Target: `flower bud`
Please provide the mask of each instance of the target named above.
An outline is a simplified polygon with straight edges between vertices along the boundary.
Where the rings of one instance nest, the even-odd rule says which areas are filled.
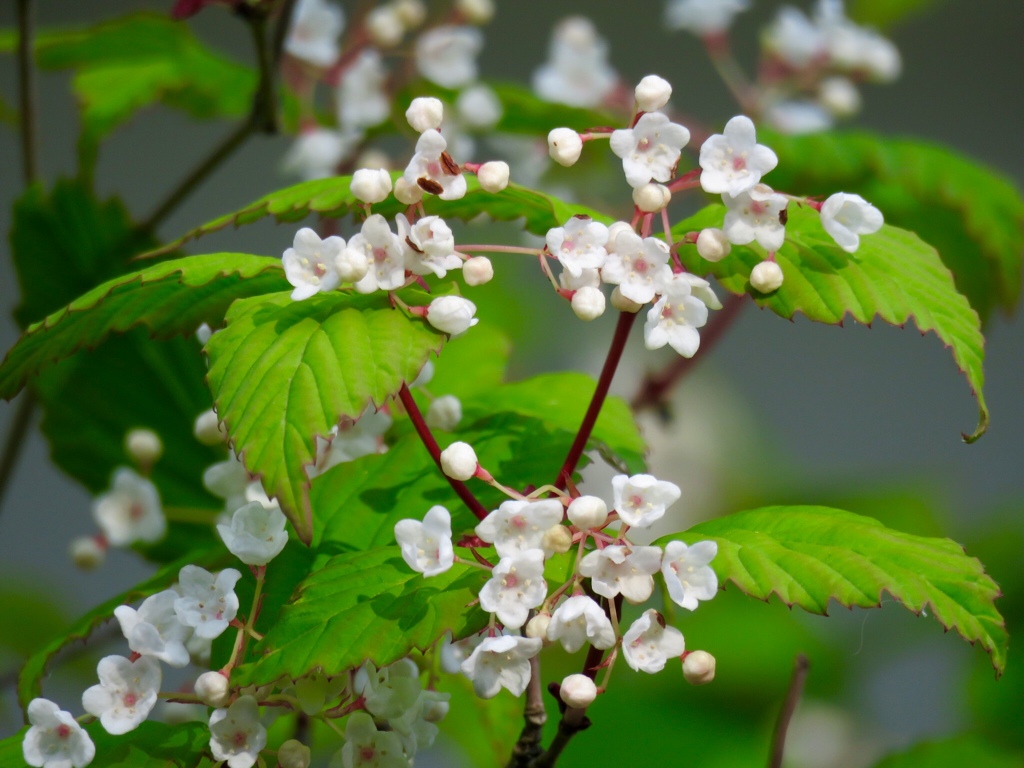
[[[605,249],[610,253],[614,251],[614,245],[617,237],[624,232],[634,232],[633,228],[629,223],[621,221],[616,221],[608,227],[608,242]]]
[[[560,689],[560,697],[570,708],[584,709],[594,702],[597,695],[597,688],[593,680],[585,675],[576,673],[569,675],[562,681]]]
[[[482,188],[486,191],[492,193],[497,193],[502,191],[508,186],[510,171],[509,165],[502,161],[492,161],[482,164],[477,172],[477,177]]]
[[[711,682],[715,678],[716,664],[715,657],[706,651],[698,650],[687,654],[682,664],[683,675],[687,682],[693,685],[703,685]]]
[[[203,703],[210,707],[221,708],[227,705],[230,698],[230,689],[228,677],[216,671],[210,671],[202,674],[197,678],[194,688],[196,694]]]
[[[458,335],[479,322],[474,316],[477,308],[473,302],[458,296],[443,296],[433,300],[427,310],[426,318],[432,326],[450,335]]]
[[[551,158],[561,165],[567,167],[574,165],[579,160],[582,150],[583,142],[580,134],[569,128],[557,128],[550,131],[548,135],[548,147]]]
[[[423,387],[427,385],[433,378],[435,371],[435,367],[433,361],[428,359],[421,369],[416,378],[410,386],[410,388]]]
[[[209,409],[198,416],[194,425],[194,435],[199,442],[205,445],[219,445],[226,441],[228,436],[226,431],[220,422],[216,413],[213,409]]]
[[[468,480],[474,476],[479,465],[474,449],[468,444],[464,442],[455,442],[441,452],[441,469],[449,477],[456,480],[464,481]]]
[[[369,269],[369,262],[364,252],[360,249],[346,247],[335,257],[335,268],[342,282],[357,282],[365,276]]]
[[[426,5],[420,0],[396,0],[393,4],[396,13],[407,30],[418,27],[425,21],[427,13]]]
[[[663,108],[668,102],[672,93],[672,87],[667,81],[656,75],[647,75],[639,82],[635,89],[635,98],[639,109],[644,112],[651,112]]]
[[[581,530],[600,529],[606,524],[608,516],[607,505],[601,498],[594,496],[580,496],[572,501],[567,508],[567,516],[571,523]]]
[[[420,133],[433,129],[439,129],[443,120],[443,104],[439,99],[432,97],[418,97],[413,99],[405,114],[407,120],[412,128]]]
[[[527,622],[525,629],[526,636],[530,638],[539,638],[543,640],[546,645],[549,641],[547,635],[548,630],[551,620],[551,615],[546,613],[539,613]]]
[[[459,399],[451,394],[436,398],[431,404],[425,418],[427,425],[432,429],[439,429],[445,431],[454,431],[462,417],[462,408]]]
[[[750,275],[750,283],[753,288],[762,293],[770,293],[776,290],[783,284],[784,276],[780,266],[776,262],[766,260],[756,265],[753,269]]]
[[[414,205],[422,200],[424,192],[417,184],[406,181],[405,177],[399,177],[394,184],[394,196],[400,202],[406,205]]]
[[[86,571],[94,569],[102,565],[105,559],[106,548],[103,540],[95,536],[78,537],[72,541],[69,550],[71,558],[76,567]]]
[[[606,307],[606,300],[602,291],[598,288],[584,286],[573,293],[571,301],[572,308],[577,317],[585,321],[590,321],[602,315]]]
[[[353,195],[362,202],[370,204],[381,202],[387,198],[392,190],[392,183],[390,175],[384,168],[378,169],[361,168],[355,171],[352,177],[350,188]]]
[[[373,43],[380,48],[392,48],[400,43],[406,30],[401,13],[394,7],[385,5],[373,8],[367,15],[365,21],[366,30]]]
[[[455,104],[461,123],[467,128],[480,130],[492,128],[500,119],[503,113],[503,106],[499,98],[491,88],[483,84],[479,84],[465,89],[458,96]]]
[[[618,285],[613,290],[611,296],[611,303],[612,307],[619,311],[624,312],[636,313],[641,309],[642,305],[622,295]]]
[[[483,25],[489,23],[495,14],[495,8],[493,0],[456,0],[455,5],[456,10],[463,16],[468,23],[479,25]]]
[[[160,457],[163,451],[163,445],[159,436],[151,429],[131,429],[127,434],[125,440],[126,452],[133,461],[144,470],[148,470]]]
[[[278,751],[278,764],[279,768],[309,768],[311,761],[311,751],[309,747],[295,739],[289,739],[282,744]]]
[[[450,705],[448,699],[434,699],[427,702],[422,711],[422,716],[424,720],[428,722],[437,723],[443,720],[449,712]],[[448,696],[448,694],[434,694],[439,695]],[[430,693],[429,691],[424,693]]]
[[[565,525],[556,525],[549,529],[545,534],[542,540],[542,548],[546,551],[560,554],[568,551],[572,546],[572,533]]]
[[[838,76],[827,78],[820,83],[818,95],[820,102],[830,113],[838,117],[848,117],[857,113],[861,106],[861,97],[856,85],[848,78]]]
[[[200,344],[205,346],[205,345],[213,335],[213,331],[209,324],[204,322],[196,329],[196,337]]]
[[[707,261],[718,262],[730,253],[731,245],[722,230],[717,228],[706,228],[699,233],[696,242],[698,254]]]
[[[475,287],[489,282],[493,278],[494,272],[492,262],[487,257],[481,256],[477,256],[467,259],[463,266],[463,277],[467,285]]]
[[[634,203],[640,211],[647,213],[659,212],[667,206],[671,199],[671,192],[666,186],[652,182],[633,190],[632,196]]]

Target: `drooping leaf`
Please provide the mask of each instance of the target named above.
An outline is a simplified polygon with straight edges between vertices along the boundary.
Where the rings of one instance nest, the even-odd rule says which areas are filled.
[[[721,582],[731,581],[749,595],[767,600],[774,592],[788,605],[796,605],[812,613],[826,614],[830,599],[846,607],[878,607],[885,591],[913,612],[929,611],[946,629],[954,629],[971,644],[978,642],[990,655],[998,675],[1005,668],[1008,639],[1003,619],[994,604],[1000,590],[977,559],[966,556],[961,546],[948,539],[915,536],[890,529],[874,519],[827,507],[798,506],[790,507],[768,507],[729,515],[701,523],[682,534],[662,538],[660,543],[679,538],[689,543],[710,538],[718,543],[718,557],[711,563]]]
[[[277,498],[302,539],[308,543],[312,537],[312,515],[308,497],[309,480],[305,469],[315,461],[316,436],[325,437],[342,417],[358,418],[368,405],[378,406],[397,393],[403,383],[413,381],[432,351],[439,351],[445,336],[423,321],[391,307],[385,295],[351,296],[339,292],[318,295],[301,302],[293,302],[287,292],[237,301],[226,315],[226,329],[214,335],[206,347],[210,358],[209,382],[220,417],[226,422],[234,447],[250,471],[261,475],[267,492]],[[428,304],[423,295],[412,303]]]
[[[318,667],[328,676],[335,676],[370,659],[379,667],[395,662],[415,649],[424,650],[450,629],[460,638],[485,626],[487,617],[478,607],[468,608],[487,578],[481,569],[457,564],[443,574],[427,579],[407,567],[396,546],[335,556],[298,586],[294,600],[283,608],[279,620],[256,647],[257,660],[237,668],[231,679],[241,685],[257,682],[261,684],[286,677],[297,678]]]
[[[980,414],[977,429],[963,438],[971,443],[987,430],[989,415],[983,392],[984,343],[979,317],[955,286],[949,270],[942,263],[934,249],[912,233],[887,225],[876,234],[863,236],[857,253],[849,254],[839,248],[822,228],[817,213],[791,204],[785,243],[776,256],[786,278],[779,290],[764,296],[749,286],[749,273],[767,254],[758,245],[734,246],[729,257],[717,263],[706,262],[697,255],[695,248],[683,247],[679,253],[688,269],[699,274],[712,273],[726,289],[735,294],[751,293],[757,303],[788,319],[801,312],[813,321],[840,325],[847,315],[867,325],[877,316],[889,324],[902,326],[912,319],[922,333],[933,331],[948,348],[978,400]],[[672,228],[677,238],[686,232],[722,225],[725,208],[714,204]]]
[[[1019,301],[1024,250],[1024,197],[1006,177],[944,147],[922,142],[891,138],[865,133],[829,133],[796,137],[767,134],[761,138],[779,154],[779,165],[766,180],[771,186],[796,194],[825,196],[837,191],[857,192],[882,210],[888,223],[914,232],[937,249],[940,257],[952,272],[958,289],[965,294],[984,320],[996,306],[1010,313]]]
[[[240,254],[214,254],[164,261],[134,273],[114,278],[88,291],[82,286],[82,295],[28,328],[0,365],[0,397],[10,399],[23,387],[28,377],[38,373],[48,364],[68,357],[79,349],[97,347],[110,333],[123,333],[136,326],[144,326],[157,338],[191,334],[204,322],[216,327],[220,324],[229,305],[238,298],[280,291],[288,287],[278,259]]]
[[[1024,754],[1009,752],[999,747],[990,740],[968,734],[938,741],[920,743],[907,750],[887,757],[876,764],[876,768],[961,768],[966,765],[975,768],[1017,768],[1024,763]]]

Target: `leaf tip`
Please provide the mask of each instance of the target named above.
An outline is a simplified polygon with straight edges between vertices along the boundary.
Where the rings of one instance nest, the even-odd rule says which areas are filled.
[[[989,426],[990,420],[988,409],[982,404],[979,416],[979,422],[974,432],[970,434],[965,433],[961,433],[962,438],[965,443],[970,444],[974,443],[986,433]]]

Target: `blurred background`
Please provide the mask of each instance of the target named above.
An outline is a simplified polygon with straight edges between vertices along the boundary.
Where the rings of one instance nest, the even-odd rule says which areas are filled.
[[[681,528],[712,514],[772,503],[825,503],[866,514],[913,533],[950,536],[984,561],[1007,595],[999,607],[1020,628],[1024,603],[1020,553],[1024,538],[1024,413],[1019,396],[1024,389],[1023,320],[994,313],[987,327],[986,388],[993,426],[977,444],[965,445],[959,433],[973,431],[978,409],[964,378],[937,338],[885,325],[836,327],[781,319],[751,306],[676,392],[669,421],[649,412],[641,417],[655,475],[681,483],[686,502],[674,523]],[[593,708],[594,720],[630,715],[644,727],[645,750],[672,750],[700,766],[750,765],[764,760],[767,735],[797,651],[812,660],[807,693],[794,724],[789,766],[872,766],[881,754],[916,741],[970,730],[1005,746],[1024,747],[1018,725],[1024,698],[1024,665],[1012,650],[1005,680],[995,684],[986,654],[943,632],[937,622],[890,605],[871,612],[838,608],[826,619],[747,599],[732,588],[681,624],[691,648],[708,648],[718,657],[718,680],[708,688],[690,689],[673,673],[628,682]],[[865,86],[863,112],[852,124],[885,134],[921,137],[951,146],[1024,185],[1024,151],[1021,147],[1024,13],[1018,0],[944,0],[887,31],[903,55],[903,74],[894,84]],[[145,575],[150,567],[133,554],[113,551],[99,571],[77,572],[66,553],[73,538],[94,533],[88,493],[52,466],[44,438],[33,428],[0,511],[0,737],[21,727],[10,683],[19,658],[39,640],[17,630],[19,611],[36,611],[51,631]],[[551,27],[565,15],[586,13],[611,44],[611,60],[628,85],[653,71],[674,84],[673,105],[717,128],[738,111],[695,37],[661,29],[662,3],[568,0],[552,3],[500,1],[481,60],[483,78],[526,82],[545,57]],[[120,196],[132,212],[144,216],[192,163],[228,131],[226,124],[193,122],[175,111],[145,111],[103,148],[97,171],[99,193]],[[598,373],[607,342],[581,347],[569,307],[550,298],[535,270],[495,259],[499,277],[511,286],[501,313],[514,340],[513,371],[517,377],[556,367]],[[278,170],[290,138],[258,138],[250,142],[162,225],[159,235],[168,239],[290,182]],[[42,73],[39,84],[43,176],[48,182],[75,170],[76,118],[67,74]],[[265,221],[235,231],[228,228],[188,247],[191,253],[231,251],[276,255],[290,245],[294,229]],[[137,9],[166,13],[172,3],[106,0],[78,3],[39,1],[38,27],[82,25]],[[251,59],[246,29],[227,14],[213,8],[190,22],[201,39],[246,63]],[[16,133],[0,126],[0,230],[9,231],[9,208],[22,189]],[[630,764],[631,746],[583,734],[566,754],[566,765]],[[755,59],[757,33],[780,4],[757,0],[734,26],[738,59],[749,68]],[[638,334],[613,385],[613,392],[631,398],[644,374],[671,359],[645,351]],[[9,349],[19,336],[9,311],[19,299],[7,254],[0,258],[0,348]],[[93,665],[83,661],[84,677],[56,678],[51,695],[71,705]],[[0,89],[6,102],[16,101],[13,58],[0,56]],[[14,27],[12,3],[0,6],[0,29]],[[14,406],[0,403],[0,434],[6,434]],[[624,183],[612,205],[629,203]]]

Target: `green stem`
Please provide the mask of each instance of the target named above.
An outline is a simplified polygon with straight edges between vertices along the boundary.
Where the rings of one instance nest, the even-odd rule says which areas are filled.
[[[783,759],[785,740],[789,724],[800,699],[809,668],[809,662],[806,656],[798,654],[794,662],[794,666],[787,693],[778,717],[773,734],[768,763],[768,768],[781,768]]]

